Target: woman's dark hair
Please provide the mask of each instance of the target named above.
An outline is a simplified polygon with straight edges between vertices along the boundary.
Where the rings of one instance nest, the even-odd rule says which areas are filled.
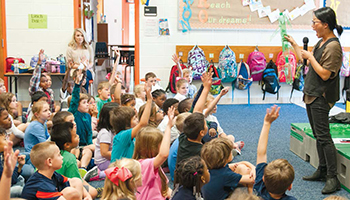
[[[1,107],[0,108],[0,114],[1,116],[2,112],[6,110],[5,108]]]
[[[343,30],[342,26],[341,26],[337,24],[336,15],[333,9],[329,7],[323,7],[314,11],[314,13],[315,17],[321,21],[321,22],[329,24],[328,25],[330,30],[332,31],[335,29],[336,29],[339,36],[342,34]]]
[[[174,188],[182,185],[184,187],[190,189],[196,188],[196,193],[200,193],[201,185],[202,184],[201,177],[203,176],[204,172],[204,165],[202,159],[198,156],[195,156],[188,158],[181,161],[177,164],[174,173]]]
[[[104,128],[108,130],[108,131],[112,130],[112,125],[110,123],[110,111],[114,108],[118,107],[119,105],[118,103],[114,102],[109,102],[104,104],[100,112],[99,119],[99,121],[97,125],[97,131],[99,131]]]
[[[153,98],[156,98],[164,94],[166,94],[166,92],[165,91],[161,89],[156,89],[158,90],[154,90],[151,94]]]

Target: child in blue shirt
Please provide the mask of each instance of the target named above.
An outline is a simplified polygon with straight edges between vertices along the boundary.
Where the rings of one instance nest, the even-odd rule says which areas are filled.
[[[152,100],[151,91],[151,87],[147,86],[145,87],[147,99],[146,107],[139,122],[138,118],[133,108],[126,106],[121,106],[112,110],[110,116],[110,121],[113,128],[116,133],[113,140],[113,144],[111,158],[111,163],[118,159],[124,158],[132,158],[134,150],[135,142],[135,138],[141,128],[148,125],[149,118],[151,110]]]
[[[204,145],[201,152],[201,157],[206,163],[208,167],[211,177],[209,183],[203,186],[202,191],[204,199],[209,200],[224,200],[237,188],[239,184],[252,188],[254,183],[255,173],[255,167],[250,163],[245,161],[238,163],[228,164],[233,158],[232,154],[233,144],[228,138],[218,138],[212,140]],[[241,174],[237,173],[237,169],[241,169],[242,168],[246,169]]]
[[[287,160],[283,159],[277,159],[267,164],[267,148],[269,132],[272,122],[278,118],[280,108],[275,105],[271,109],[267,109],[266,116],[265,114],[264,123],[260,135],[257,151],[257,156],[256,177],[254,186],[254,190],[258,195],[264,199],[269,200],[279,199],[282,200],[297,200],[293,197],[285,194],[286,190],[291,190],[294,177],[294,168]]]

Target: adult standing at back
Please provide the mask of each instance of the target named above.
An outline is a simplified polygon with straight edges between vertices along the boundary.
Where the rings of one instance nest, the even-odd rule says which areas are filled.
[[[67,62],[72,69],[71,68],[71,73],[70,75],[72,76],[74,70],[79,68],[83,68],[87,72],[86,76],[87,80],[86,85],[84,86],[87,91],[88,91],[89,81],[93,79],[93,71],[92,67],[94,63],[94,54],[92,48],[89,44],[86,38],[86,34],[84,30],[80,28],[78,28],[74,30],[74,31],[72,39],[68,45],[68,48],[66,54]]]
[[[334,106],[335,102],[339,100],[339,71],[342,64],[342,51],[340,43],[333,31],[335,28],[339,36],[343,33],[343,28],[337,22],[335,13],[330,7],[323,7],[313,12],[312,27],[316,32],[316,36],[320,39],[314,47],[312,53],[301,49],[290,35],[284,37],[291,43],[299,58],[307,59],[309,70],[305,78],[304,93],[303,99],[305,103],[310,124],[317,143],[317,151],[319,158],[319,165],[317,170],[312,175],[302,177],[307,181],[322,181],[327,180],[321,193],[328,194],[340,189],[340,183],[337,176],[336,150],[332,139],[330,133],[328,117],[330,109]]]

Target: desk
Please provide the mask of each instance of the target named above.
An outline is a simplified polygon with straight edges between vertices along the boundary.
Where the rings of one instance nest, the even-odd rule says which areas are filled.
[[[9,77],[9,92],[13,93],[12,92],[12,85],[13,81],[12,79],[14,76],[15,88],[15,94],[17,97],[17,90],[18,92],[17,84],[18,78],[23,77],[30,77],[34,74],[30,73],[26,73],[14,74],[14,72],[8,72],[3,76],[8,77]],[[62,83],[62,81],[65,75],[65,73],[50,73],[50,76],[58,77]]]

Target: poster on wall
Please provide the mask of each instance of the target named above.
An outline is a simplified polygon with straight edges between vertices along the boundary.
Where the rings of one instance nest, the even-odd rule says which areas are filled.
[[[279,26],[277,21],[271,21],[270,13],[276,13],[276,10],[281,12],[288,13],[289,18],[294,17],[291,21],[292,27],[294,29],[311,29],[312,11],[320,7],[319,0],[295,0],[291,1],[261,0],[186,0],[179,0],[178,23],[178,29],[184,32],[191,30],[222,29],[275,29]],[[292,11],[293,16],[289,15]]]
[[[350,15],[349,8],[350,0],[325,0],[324,3],[324,5],[330,7],[335,11],[337,18],[337,23],[343,27],[345,29],[350,29]]]
[[[168,19],[159,19],[159,35],[170,35],[168,21]]]
[[[31,29],[47,29],[47,15],[41,14],[28,14],[28,28]]]

